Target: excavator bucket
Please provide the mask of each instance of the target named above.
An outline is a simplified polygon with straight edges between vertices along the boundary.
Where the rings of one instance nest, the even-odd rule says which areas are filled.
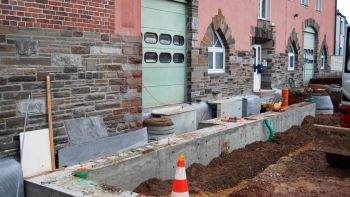
[[[315,133],[313,133],[313,149],[316,150],[325,152],[330,153],[338,154],[339,155],[350,156],[350,128],[337,127],[331,126],[319,125],[315,124],[314,126],[316,127]]]

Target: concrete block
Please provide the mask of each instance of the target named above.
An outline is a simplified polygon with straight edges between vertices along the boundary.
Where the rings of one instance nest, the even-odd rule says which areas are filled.
[[[201,163],[198,157],[197,151],[198,147],[199,144],[195,143],[191,142],[187,142],[179,144],[177,144],[161,151],[158,151],[159,169],[158,168],[160,175],[160,179],[164,180],[173,179],[175,173],[176,165],[179,155],[183,154],[185,156],[186,160],[186,168],[193,164],[194,163]]]
[[[66,67],[64,66],[75,67],[81,67],[82,65],[82,60],[80,55],[68,54],[61,54],[55,53],[54,55],[53,53],[51,60],[51,64],[54,66],[59,66]]]
[[[89,179],[92,180],[109,185],[117,185],[121,188],[131,190],[135,189],[138,185],[146,179],[155,178],[160,178],[158,169],[159,169],[158,155],[157,152],[150,152],[152,153],[145,154],[140,157],[134,159],[130,159],[117,164],[91,171],[89,174]],[[142,173],[138,170],[135,169],[142,169]]]
[[[144,145],[147,143],[147,133],[146,129],[141,129],[136,131],[135,131],[115,136],[102,138],[94,141],[82,144],[67,147],[63,148],[58,151],[59,167],[65,166],[69,166],[78,164],[81,162],[100,157],[118,153],[124,151]]]
[[[214,158],[218,157],[221,153],[223,148],[221,142],[219,135],[214,135],[216,136],[207,136],[203,138],[198,139],[197,144],[197,156],[200,163],[204,165],[208,165],[212,160]]]
[[[76,145],[84,143],[93,141],[108,136],[107,130],[104,124],[102,117],[89,117],[87,118],[83,118],[75,119],[64,121],[65,128],[69,137],[69,144],[72,145]]]
[[[153,110],[152,109],[152,114],[157,115],[161,117],[168,118],[172,120],[174,124],[174,131],[176,134],[180,134],[193,131],[197,129],[197,115],[196,110],[194,107],[190,106],[177,106],[173,107],[167,107],[159,109]]]

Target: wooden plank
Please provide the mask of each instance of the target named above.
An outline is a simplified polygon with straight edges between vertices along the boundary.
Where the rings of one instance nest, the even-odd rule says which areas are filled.
[[[313,134],[313,142],[314,150],[325,151],[323,152],[333,153],[337,154],[350,156],[350,129],[348,128],[337,127],[331,126],[319,125],[315,124],[316,129],[314,133]]]
[[[51,100],[51,84],[50,77],[48,74],[46,77],[46,81],[47,99],[47,109],[48,119],[49,137],[50,148],[51,162],[51,170],[55,170],[56,169],[55,158],[54,148],[53,133],[52,121]]]

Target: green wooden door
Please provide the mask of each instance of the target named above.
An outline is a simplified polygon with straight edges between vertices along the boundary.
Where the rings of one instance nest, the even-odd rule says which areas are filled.
[[[310,80],[314,75],[315,55],[316,51],[315,50],[315,32],[313,28],[309,27],[307,27],[304,31],[304,62],[303,77],[303,81],[304,85],[308,84]]]
[[[143,68],[143,87],[142,98],[144,107],[151,107],[182,103],[184,102],[185,94],[185,72],[186,50],[186,4],[180,1],[160,0],[142,0],[142,27],[143,49],[143,60],[142,64]]]

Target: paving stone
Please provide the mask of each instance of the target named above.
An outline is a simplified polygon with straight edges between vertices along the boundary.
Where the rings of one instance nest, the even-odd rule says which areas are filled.
[[[108,135],[108,134],[102,118],[100,117],[89,117],[87,118],[82,118],[71,120],[64,121],[65,128],[67,133],[69,137],[69,144],[71,145],[75,145],[82,144],[88,142],[94,141],[101,138],[109,136]]]

